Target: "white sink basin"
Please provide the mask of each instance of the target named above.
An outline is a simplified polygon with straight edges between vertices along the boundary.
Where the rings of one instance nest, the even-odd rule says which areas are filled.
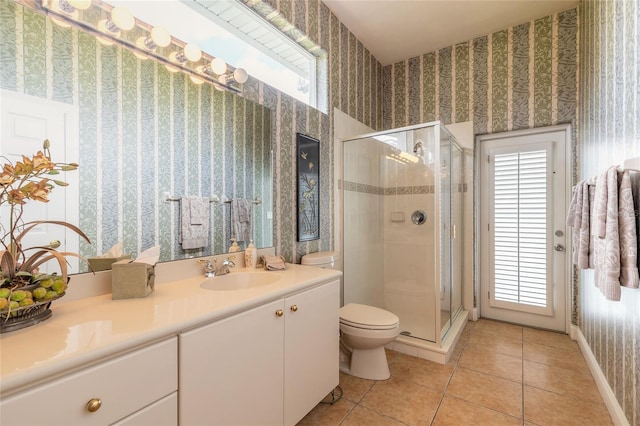
[[[225,275],[208,278],[203,281],[200,285],[200,287],[207,290],[222,291],[228,291],[248,289],[273,284],[281,278],[280,274],[271,272],[232,272]]]

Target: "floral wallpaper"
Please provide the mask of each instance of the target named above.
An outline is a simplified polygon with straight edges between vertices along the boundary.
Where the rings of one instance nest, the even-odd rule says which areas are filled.
[[[473,121],[475,135],[573,122],[575,118],[577,97],[577,8],[512,27],[384,67],[383,72],[383,128],[387,129],[440,120],[445,124]]]
[[[578,118],[578,179],[582,180],[597,174],[611,165],[619,165],[626,159],[640,157],[640,93],[638,89],[640,81],[640,5],[637,1],[585,0],[580,7],[580,106]],[[640,425],[640,290],[623,288],[620,302],[606,301],[596,288],[592,269],[579,272],[579,327],[626,416],[630,425]]]

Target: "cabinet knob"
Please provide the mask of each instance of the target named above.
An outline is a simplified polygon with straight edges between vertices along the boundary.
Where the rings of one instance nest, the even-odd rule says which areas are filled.
[[[297,312],[298,308],[297,305],[291,305],[290,310],[293,312]]]
[[[92,413],[97,411],[101,408],[102,402],[100,398],[93,398],[87,402],[87,410]]]
[[[282,309],[278,309],[275,313],[277,317],[282,317],[284,313]]]

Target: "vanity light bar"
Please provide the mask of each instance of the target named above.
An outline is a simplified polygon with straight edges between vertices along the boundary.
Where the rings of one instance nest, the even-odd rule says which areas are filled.
[[[97,27],[81,20],[76,10],[73,14],[66,13],[57,6],[59,0],[14,0],[15,2],[44,14],[57,23],[78,28],[94,36],[104,44],[118,44],[130,50],[139,58],[153,58],[173,72],[181,71],[190,76],[193,82],[208,82],[218,89],[240,94],[242,90],[231,85],[238,80],[227,80],[223,82],[206,73],[188,66],[189,61],[182,62],[174,61],[167,57],[160,55],[156,49],[148,49],[149,43],[145,37],[142,43],[138,40],[130,41],[120,36],[120,32],[102,31]],[[185,48],[188,44],[176,39],[172,39],[174,45],[180,49],[178,55],[185,55],[186,59],[194,59],[198,56],[193,48],[189,47],[190,52],[185,52]],[[92,4],[100,8],[110,16],[114,8],[109,5],[98,0],[86,3]],[[138,20],[138,27],[148,31],[152,27]],[[213,59],[210,55],[206,55],[209,62]],[[246,75],[244,70],[237,68],[242,71]],[[196,60],[200,62],[200,57]],[[61,0],[66,2],[69,0]]]

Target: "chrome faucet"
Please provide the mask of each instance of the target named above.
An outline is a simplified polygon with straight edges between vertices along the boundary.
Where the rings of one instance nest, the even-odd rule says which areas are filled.
[[[210,277],[214,277],[216,272],[215,269],[215,259],[212,264],[212,261],[208,259],[202,259],[198,261],[202,264],[203,264],[204,272],[205,277],[210,278]]]
[[[209,278],[222,275],[225,275],[231,272],[229,267],[235,267],[235,263],[232,261],[236,258],[232,256],[225,259],[219,267],[217,267],[217,263],[215,259],[213,261],[208,259],[202,259],[198,261],[203,265],[205,278]]]
[[[216,268],[212,276],[216,276],[225,275],[231,272],[229,267],[235,267],[235,263],[233,262],[234,256],[232,256],[225,259],[220,266],[221,267]],[[216,264],[216,262],[214,259],[214,264]]]

